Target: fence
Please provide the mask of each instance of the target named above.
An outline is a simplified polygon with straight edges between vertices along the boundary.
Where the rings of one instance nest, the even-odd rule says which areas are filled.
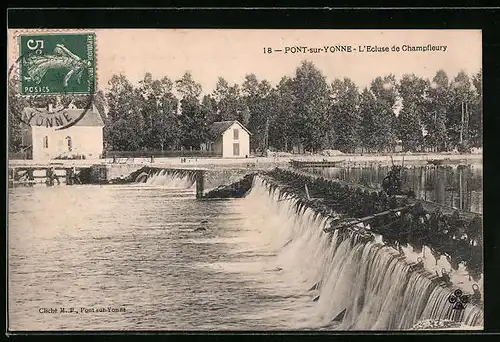
[[[188,158],[197,157],[211,158],[221,157],[214,152],[210,151],[206,151],[196,150],[192,151],[186,150],[188,151],[105,151],[103,155],[104,158],[114,158],[112,157],[121,158],[149,158],[152,156],[156,158],[173,157],[184,157]]]

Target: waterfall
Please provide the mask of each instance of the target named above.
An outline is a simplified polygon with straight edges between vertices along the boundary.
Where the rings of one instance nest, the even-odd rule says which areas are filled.
[[[271,232],[267,233],[269,240],[267,247],[276,250],[278,264],[283,265],[284,271],[292,269],[304,292],[310,294],[315,306],[309,322],[315,328],[347,330],[409,330],[418,322],[424,320],[452,320],[470,326],[483,326],[483,313],[480,307],[470,304],[462,311],[454,310],[448,300],[454,289],[443,287],[421,272],[410,271],[410,267],[396,250],[379,242],[360,238],[359,234],[353,231],[326,233],[322,230],[330,225],[331,219],[318,214],[300,202],[294,195],[268,183],[263,178],[256,176],[250,193],[245,199],[253,210],[258,210],[267,221]],[[333,322],[334,318],[345,309],[345,314],[341,322]]]
[[[149,173],[143,173],[136,178],[138,182],[146,180],[142,183],[149,186],[160,186],[172,189],[192,189],[195,185],[195,179],[187,174],[179,172],[170,172],[166,169],[162,169],[162,170]]]

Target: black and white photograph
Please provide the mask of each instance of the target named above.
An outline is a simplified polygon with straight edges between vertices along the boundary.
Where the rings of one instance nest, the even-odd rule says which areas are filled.
[[[366,331],[484,330],[482,38],[482,30],[186,29],[29,29],[7,29],[8,114],[7,323],[9,332],[38,331]]]

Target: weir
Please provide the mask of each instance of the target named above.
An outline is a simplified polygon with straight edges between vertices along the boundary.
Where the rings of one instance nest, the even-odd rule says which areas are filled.
[[[438,320],[471,326],[483,326],[483,314],[481,294],[462,287],[464,294],[469,295],[470,301],[462,310],[455,309],[448,299],[458,287],[456,283],[459,266],[465,268],[470,281],[478,281],[482,276],[482,216],[474,213],[456,211],[405,197],[387,196],[378,191],[305,173],[277,168],[271,171],[260,171],[245,175],[245,171],[231,179],[226,176],[217,178],[218,183],[231,184],[218,187],[200,196],[202,186],[196,187],[197,198],[241,198],[270,221],[276,215],[275,238],[278,242],[280,259],[288,265],[279,266],[285,273],[288,268],[299,269],[304,282],[304,292],[309,294],[315,306],[315,322],[324,329],[387,330],[406,330],[427,320]],[[171,177],[183,181],[184,187],[192,186],[196,183],[205,184],[210,171],[143,168],[131,176],[137,182],[155,182]],[[428,267],[443,261],[442,255],[451,267],[452,273],[445,273],[440,267],[440,274],[429,272]]]
[[[138,183],[144,183],[154,185],[163,185],[170,184],[171,186],[188,188],[195,186],[197,199],[211,199],[242,198],[250,189],[254,173],[248,174],[248,169],[233,169],[211,170],[199,168],[165,168],[145,166],[131,173],[126,177],[116,178],[109,181],[113,184]]]
[[[335,180],[330,180],[289,170],[275,169],[264,174],[269,184],[294,194],[301,205],[305,205],[328,217],[335,217],[327,231],[350,226],[344,222],[363,220],[363,224],[355,228],[366,233],[373,233],[383,235],[386,243],[397,248],[401,245],[410,244],[415,250],[421,251],[426,245],[437,260],[444,255],[454,269],[458,269],[460,263],[466,264],[468,273],[471,278],[477,281],[481,276],[483,268],[482,225],[482,215],[445,208],[430,202],[426,202],[398,196],[387,197],[384,193],[354,185],[348,185]],[[306,183],[313,200],[307,200],[307,196],[302,189]],[[401,207],[401,211],[389,212],[383,216],[377,216],[382,212]]]
[[[421,268],[416,267],[392,245],[379,239],[374,232],[361,226],[351,226],[344,229],[334,229],[329,233],[325,233],[341,215],[337,213],[321,211],[304,199],[303,186],[299,189],[283,183],[277,184],[276,180],[269,175],[256,175],[252,189],[247,198],[268,220],[273,220],[272,216],[276,216],[277,223],[275,235],[278,241],[280,260],[287,264],[283,268],[289,267],[301,269],[300,274],[304,281],[304,291],[311,292],[311,301],[315,301],[315,320],[321,328],[344,330],[348,329],[361,330],[405,330],[424,320],[448,320],[470,326],[483,326],[483,312],[480,302],[470,303],[462,310],[455,310],[448,300],[455,288],[444,283]],[[342,319],[334,320],[343,313]]]
[[[324,178],[302,172],[277,168],[270,171],[260,171],[245,175],[246,171],[229,176],[213,177],[216,173],[200,169],[163,169],[151,167],[144,167],[129,175],[123,182],[144,182],[159,185],[167,183],[186,188],[196,185],[196,199],[207,199],[243,198],[251,191],[254,178],[257,175],[262,178],[272,187],[279,188],[282,192],[292,194],[300,206],[305,206],[330,219],[330,225],[324,229],[327,234],[337,230],[343,233],[354,230],[359,238],[372,239],[374,234],[383,236],[385,244],[401,252],[403,247],[410,245],[415,253],[424,253],[427,248],[437,261],[443,256],[455,271],[462,265],[466,265],[469,280],[479,281],[483,273],[482,215],[474,213],[455,210],[432,203],[413,199],[405,196],[388,196],[383,192],[357,185]],[[205,192],[207,177],[218,181],[211,184],[212,190]],[[447,274],[441,270],[436,276],[446,281]]]

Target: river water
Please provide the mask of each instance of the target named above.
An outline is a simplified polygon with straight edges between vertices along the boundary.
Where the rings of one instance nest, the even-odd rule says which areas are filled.
[[[221,329],[294,329],[304,325],[296,311],[309,306],[312,298],[294,291],[294,283],[286,281],[281,272],[277,271],[272,253],[262,255],[257,243],[266,244],[265,238],[258,240],[265,226],[257,227],[262,218],[241,200],[221,201],[195,201],[194,190],[184,190],[131,185],[127,186],[82,186],[43,188],[16,188],[9,193],[9,308],[10,328],[14,330],[130,329],[165,330]],[[81,308],[94,309],[101,307],[118,309],[126,312],[80,312]],[[42,308],[57,308],[57,313],[39,313]],[[78,313],[59,313],[61,308],[75,309]],[[202,226],[207,231],[193,231]]]
[[[351,251],[349,244],[339,246],[335,252],[321,230],[325,222],[309,213],[294,215],[294,205],[267,196],[262,186],[243,199],[216,201],[196,201],[192,185],[178,181],[165,181],[146,184],[91,186],[30,187],[9,189],[8,254],[9,330],[266,330],[335,329],[331,322],[332,317],[360,296],[358,292],[352,300],[344,293],[355,280],[348,277],[369,272],[367,268],[349,273],[329,266],[328,259],[336,264],[371,265],[373,260],[382,265],[393,261],[380,259],[374,246],[369,246]],[[384,295],[371,304],[369,311],[358,313],[365,320],[357,322],[350,316],[351,327],[366,329],[409,328],[417,316],[411,311],[411,319],[401,322],[389,317],[381,321],[376,309],[394,311],[384,303]],[[409,301],[416,301],[415,294],[431,292],[424,280],[411,278],[414,286],[408,295]],[[442,304],[428,303],[425,311],[428,316],[444,317],[449,310]],[[324,285],[317,291],[311,291],[311,285],[317,284],[323,273],[335,287]],[[392,270],[390,276],[402,280],[403,269],[383,266]],[[467,313],[470,321],[481,324],[480,313]],[[381,287],[382,293],[390,293],[392,282]],[[444,298],[444,293],[433,291],[431,298]],[[420,302],[411,302],[407,307],[424,308]],[[382,273],[372,280],[379,281],[386,276]]]
[[[431,165],[412,165],[407,162],[402,171],[402,187],[407,190],[412,189],[418,198],[435,202],[459,209],[473,212],[482,213],[482,197],[483,193],[482,184],[482,164],[456,165],[441,165],[437,166]],[[357,166],[347,167],[307,168],[309,172],[321,175],[327,178],[336,178],[355,183],[362,184],[374,188],[381,189],[381,184],[383,179],[387,174],[391,167],[374,164],[368,167]]]

